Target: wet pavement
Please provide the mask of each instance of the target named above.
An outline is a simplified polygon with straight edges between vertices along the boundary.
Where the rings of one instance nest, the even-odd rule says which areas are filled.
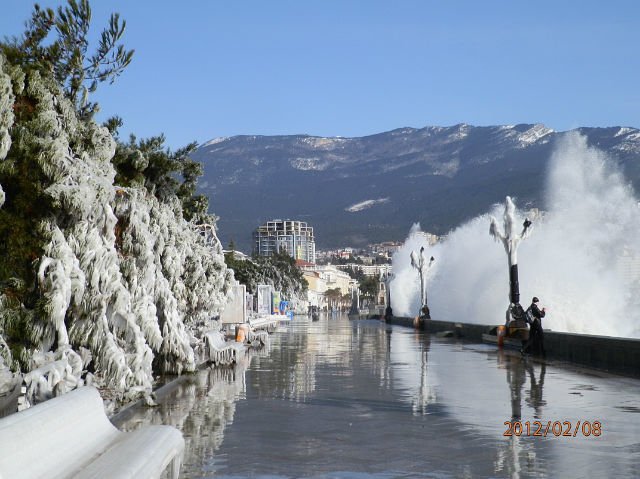
[[[129,419],[117,426],[130,430],[145,424],[172,424],[181,430],[187,443],[181,477],[255,478],[408,478],[563,477],[640,477],[640,381],[562,364],[546,363],[488,346],[432,337],[410,329],[374,321],[349,321],[346,316],[322,317],[317,321],[297,317],[271,336],[269,347],[249,353],[235,368],[211,369],[178,379],[161,397],[160,407],[131,410]]]

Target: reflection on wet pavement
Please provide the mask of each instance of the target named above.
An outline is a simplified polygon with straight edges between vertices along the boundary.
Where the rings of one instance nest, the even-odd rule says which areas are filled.
[[[269,348],[251,352],[234,368],[207,370],[180,379],[160,395],[158,408],[138,408],[119,426],[129,430],[147,423],[171,424],[181,429],[187,442],[182,477],[338,478],[453,477],[637,477],[640,466],[639,400],[640,381],[551,363],[547,364],[487,346],[429,337],[413,330],[374,321],[352,321],[339,315],[313,322],[297,317],[282,331],[272,335]],[[514,422],[520,423],[520,435],[503,436]],[[597,420],[601,425],[601,436],[587,435]]]

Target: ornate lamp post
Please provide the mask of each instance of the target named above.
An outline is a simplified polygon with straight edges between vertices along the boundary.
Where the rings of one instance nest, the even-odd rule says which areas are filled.
[[[393,316],[393,314],[391,306],[391,302],[390,285],[395,276],[392,272],[387,272],[383,280],[385,285],[386,293],[386,305],[384,317],[385,320],[390,320]]]
[[[426,271],[430,268],[434,260],[432,255],[428,263],[426,263],[426,259],[424,253],[424,247],[421,247],[419,255],[417,255],[413,250],[410,255],[411,261],[411,265],[418,271],[420,282],[420,296],[421,302],[418,317],[422,315],[424,306],[427,306],[427,296],[424,283]]]
[[[522,231],[519,234],[516,230],[515,217],[515,206],[511,198],[508,195],[505,200],[505,209],[503,217],[504,223],[504,233],[500,232],[495,218],[491,215],[490,234],[497,241],[502,242],[508,257],[510,289],[509,290],[509,299],[510,303],[506,314],[507,324],[511,318],[515,320],[524,319],[524,310],[518,301],[520,296],[519,289],[518,274],[517,251],[520,242],[529,236],[530,232],[531,221],[527,218],[524,222]]]
[[[354,316],[359,315],[360,306],[359,295],[360,291],[357,285],[351,289],[352,301],[351,307],[349,312],[349,316]]]

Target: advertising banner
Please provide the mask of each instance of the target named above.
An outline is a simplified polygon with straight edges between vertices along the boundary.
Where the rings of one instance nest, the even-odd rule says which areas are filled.
[[[272,288],[270,285],[257,285],[257,311],[258,315],[271,315],[272,301],[271,294]]]
[[[246,293],[245,297],[246,301],[246,311],[249,313],[253,313],[255,308],[254,301],[254,295],[249,293]]]
[[[280,314],[280,293],[279,291],[276,291],[272,292],[272,314]]]
[[[233,298],[226,306],[220,316],[221,324],[231,324],[246,323],[246,301],[245,303],[246,286],[242,284],[237,284],[232,286]]]

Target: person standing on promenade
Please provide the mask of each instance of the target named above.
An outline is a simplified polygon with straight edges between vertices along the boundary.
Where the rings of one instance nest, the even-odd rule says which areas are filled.
[[[540,309],[538,305],[539,299],[535,295],[532,299],[532,303],[526,312],[527,321],[530,325],[530,332],[528,340],[521,350],[521,354],[525,354],[533,345],[533,351],[538,352],[544,356],[545,354],[542,321],[546,314],[546,308]]]

